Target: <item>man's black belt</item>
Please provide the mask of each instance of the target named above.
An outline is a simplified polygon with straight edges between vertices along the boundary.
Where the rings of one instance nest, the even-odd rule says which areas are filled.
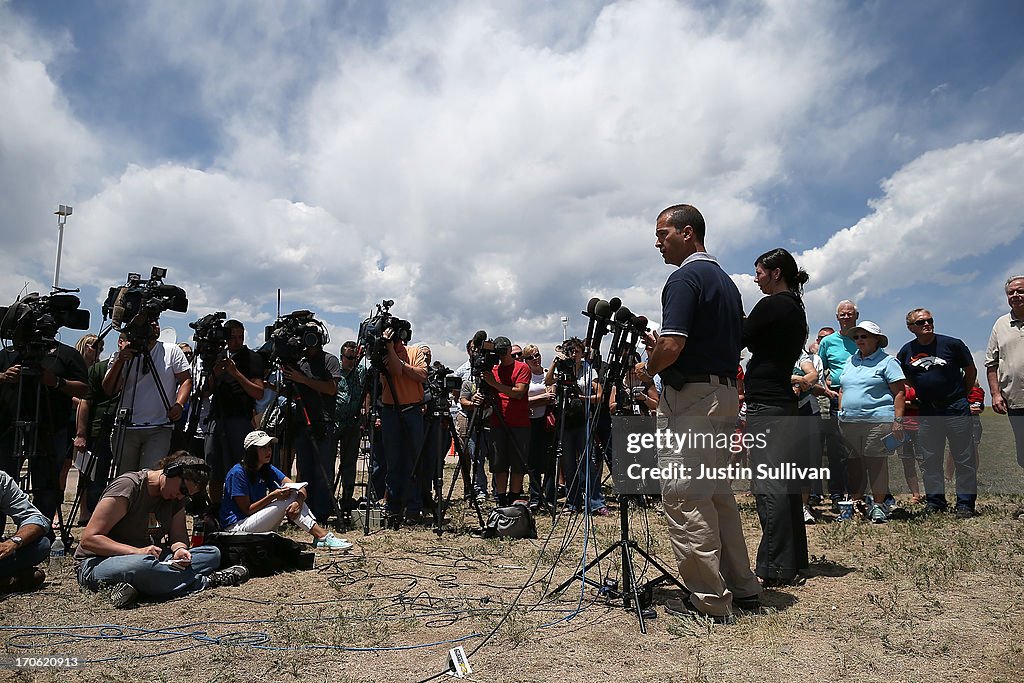
[[[725,385],[737,387],[737,381],[735,377],[730,377],[726,375],[696,374],[684,375],[684,383],[708,383]]]
[[[718,384],[725,386],[737,387],[737,381],[735,377],[731,377],[727,375],[707,374],[684,374],[670,367],[660,373],[663,380],[667,385],[678,391],[682,389],[686,384],[695,384],[699,383],[710,384]]]
[[[384,403],[383,406],[401,412],[405,412],[410,409],[415,407],[422,406],[423,402],[422,401],[417,403],[401,404],[397,405]]]

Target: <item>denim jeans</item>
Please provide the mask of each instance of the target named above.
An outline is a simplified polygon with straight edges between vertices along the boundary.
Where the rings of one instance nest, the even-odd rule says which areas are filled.
[[[594,440],[596,436],[588,442],[588,433],[584,426],[573,430],[567,429],[563,433],[562,454],[562,467],[567,487],[567,504],[579,510],[593,512],[606,506],[601,484],[602,458],[599,453],[599,449]],[[585,510],[583,505],[584,490],[587,499]]]
[[[361,430],[358,422],[352,422],[339,428],[338,436],[340,459],[340,469],[342,490],[341,499],[347,505],[352,505],[354,497],[355,482],[361,435]]]
[[[149,555],[124,555],[108,557],[93,557],[83,560],[78,567],[77,577],[80,585],[94,591],[120,583],[128,583],[145,596],[162,599],[174,598],[201,590],[206,586],[205,577],[219,568],[221,557],[219,549],[213,546],[198,546],[190,550],[192,561],[190,568],[179,570],[160,563],[173,555],[169,550],[165,550],[159,559]]]
[[[92,440],[91,447],[93,455],[92,471],[90,475],[90,480],[86,492],[86,500],[89,510],[94,509],[109,482],[110,470],[113,457],[111,451],[109,432],[104,432]]]
[[[391,406],[384,405],[381,411],[381,426],[383,447],[387,469],[386,478],[389,511],[396,512],[402,509],[414,514],[422,511],[422,501],[418,482],[414,482],[412,469],[413,461],[421,449],[424,437],[424,426],[422,412],[418,406],[404,410]]]
[[[244,440],[246,435],[253,430],[252,419],[247,417],[221,417],[216,419],[213,430],[213,438],[207,440],[207,445],[213,447],[205,455],[210,468],[210,477],[211,481],[223,482],[227,472],[236,464],[241,463],[244,453]]]
[[[300,478],[309,484],[307,503],[317,519],[326,520],[334,510],[333,487],[337,450],[337,442],[333,424],[326,424],[323,438],[315,439],[309,429],[304,427],[296,430],[296,437],[293,444],[296,455],[297,466]]]
[[[801,430],[804,434],[807,446],[807,462],[809,467],[818,468],[822,465],[824,445],[823,436],[823,421],[819,414],[811,412],[811,401],[798,408],[798,414],[801,418],[799,422]],[[809,494],[821,497],[822,491],[821,480],[815,479],[809,482]]]
[[[24,545],[8,556],[0,560],[0,577],[10,577],[39,564],[48,558],[50,550],[50,541],[48,537],[42,536],[35,541]]]
[[[973,441],[973,427],[968,401],[964,398],[942,408],[922,407],[920,416],[916,447],[920,458],[924,490],[928,506],[943,509],[947,506],[943,465],[947,440],[955,466],[957,507],[974,510],[977,493],[977,464],[974,456]]]
[[[830,475],[828,486],[829,494],[833,499],[840,498],[848,492],[847,477],[847,460],[849,456],[849,448],[843,438],[839,427],[838,416],[838,399],[830,400],[830,412],[827,420],[822,420],[821,428]]]
[[[552,434],[547,431],[547,421],[545,417],[531,418],[531,427],[528,462],[529,488],[530,503],[539,503],[543,502],[553,504],[555,500],[555,462],[548,448],[552,439]]]
[[[53,519],[59,504],[63,499],[63,491],[59,489],[59,476],[65,458],[71,447],[67,428],[58,430],[48,437],[42,429],[38,434],[37,452],[28,458],[31,490],[25,492],[30,494],[34,505],[46,519]],[[14,450],[14,431],[10,430],[0,438],[0,467],[16,481],[20,478],[19,470],[22,463],[16,461]]]

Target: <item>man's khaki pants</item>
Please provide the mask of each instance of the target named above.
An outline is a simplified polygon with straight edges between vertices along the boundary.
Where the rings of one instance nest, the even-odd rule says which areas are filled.
[[[738,410],[737,390],[732,386],[706,383],[691,383],[678,391],[666,385],[660,401],[658,427],[679,436],[688,432],[697,436],[698,446],[694,447],[692,441],[678,453],[661,451],[658,456],[663,467],[669,460],[682,465],[688,478],[662,479],[663,501],[672,544],[682,582],[691,593],[690,601],[700,611],[710,615],[723,616],[732,613],[732,596],[747,597],[761,593],[761,588],[751,569],[735,498],[728,478],[712,480],[699,477],[702,468],[727,467],[730,455],[728,447],[718,447],[732,435]]]

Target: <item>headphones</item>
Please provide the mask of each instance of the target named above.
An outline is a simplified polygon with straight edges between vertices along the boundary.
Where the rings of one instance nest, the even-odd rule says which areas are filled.
[[[186,469],[198,470],[208,475],[210,472],[210,466],[203,461],[193,456],[189,456],[190,462],[182,462],[186,458],[181,458],[167,465],[163,470],[164,474],[167,478],[181,477]]]

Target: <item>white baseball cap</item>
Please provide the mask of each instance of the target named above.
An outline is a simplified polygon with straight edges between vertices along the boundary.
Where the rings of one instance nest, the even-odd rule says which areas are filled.
[[[247,449],[253,446],[263,446],[278,442],[277,438],[269,436],[265,431],[259,430],[248,433],[244,440],[244,448]]]

